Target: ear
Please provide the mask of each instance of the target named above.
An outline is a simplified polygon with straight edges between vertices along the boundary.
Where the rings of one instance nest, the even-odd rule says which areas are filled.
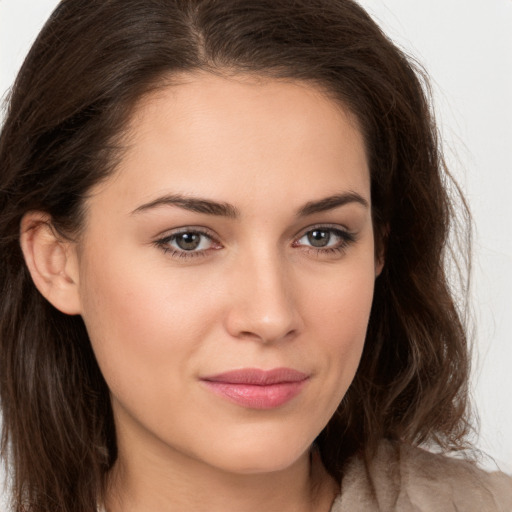
[[[379,231],[382,231],[378,233],[378,239],[376,239],[375,262],[375,277],[377,278],[381,273],[384,267],[385,263],[385,255],[389,233],[389,224],[387,224]]]
[[[20,242],[26,263],[35,285],[40,292],[52,305],[65,314],[74,315],[81,313],[81,308],[78,285],[78,263],[75,244],[58,235],[52,224],[51,217],[43,212],[28,212],[23,218],[20,225]]]
[[[384,267],[384,258],[383,254],[380,254],[376,257],[375,262],[375,277],[377,278],[381,273]]]

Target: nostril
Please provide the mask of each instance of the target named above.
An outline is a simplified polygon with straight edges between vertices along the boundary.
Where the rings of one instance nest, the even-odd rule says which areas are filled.
[[[265,343],[269,343],[292,339],[301,331],[302,325],[301,315],[298,309],[300,303],[296,300],[293,283],[290,279],[287,270],[283,267],[278,254],[273,258],[267,253],[258,259],[254,254],[248,259],[240,259],[240,265],[236,285],[230,288],[232,293],[226,297],[224,322],[226,329],[231,336],[237,339],[255,340]]]
[[[298,331],[294,328],[288,330],[274,329],[273,330],[260,328],[260,329],[252,331],[248,330],[239,331],[235,336],[239,339],[243,339],[252,340],[267,344],[276,342],[280,342],[291,339],[295,337]]]

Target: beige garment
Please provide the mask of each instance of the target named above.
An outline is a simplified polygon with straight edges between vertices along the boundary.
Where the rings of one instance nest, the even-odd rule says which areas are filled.
[[[416,447],[395,443],[383,442],[376,457],[368,466],[358,457],[349,462],[342,483],[340,496],[335,500],[331,512],[512,512],[512,477],[498,472],[488,473],[467,462],[431,453]]]

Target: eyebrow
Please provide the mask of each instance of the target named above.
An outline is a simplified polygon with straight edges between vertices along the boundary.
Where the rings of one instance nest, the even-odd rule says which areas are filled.
[[[132,214],[140,213],[161,206],[177,206],[183,209],[199,213],[236,219],[240,216],[239,210],[233,205],[223,202],[218,202],[203,198],[191,197],[178,194],[166,195],[144,204],[133,210]],[[368,201],[359,194],[355,192],[346,192],[307,203],[296,211],[296,217],[305,217],[313,214],[327,211],[352,203],[359,204],[366,208],[370,207]]]
[[[356,192],[348,192],[340,194],[330,196],[320,200],[308,202],[298,210],[297,215],[299,217],[303,217],[330,210],[352,203],[359,204],[366,208],[369,208],[369,202]]]
[[[156,199],[148,203],[142,205],[135,209],[132,213],[140,213],[163,205],[172,206],[177,206],[183,209],[203,214],[233,218],[238,218],[240,214],[236,207],[228,203],[223,203],[201,198],[190,197],[179,194],[171,194]]]

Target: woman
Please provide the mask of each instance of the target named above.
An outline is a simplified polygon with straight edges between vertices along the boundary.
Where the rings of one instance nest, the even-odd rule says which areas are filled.
[[[443,257],[453,207],[445,189],[446,176],[421,76],[358,5],[350,1],[63,0],[35,43],[15,83],[0,141],[1,196],[0,203],[2,309],[0,321],[3,448],[10,456],[13,484],[13,509],[33,511],[252,510],[286,511],[405,510],[511,510],[511,484],[506,475],[483,473],[472,464],[425,452],[419,444],[447,452],[466,448],[469,425],[467,403],[468,359],[465,332],[444,274]]]

